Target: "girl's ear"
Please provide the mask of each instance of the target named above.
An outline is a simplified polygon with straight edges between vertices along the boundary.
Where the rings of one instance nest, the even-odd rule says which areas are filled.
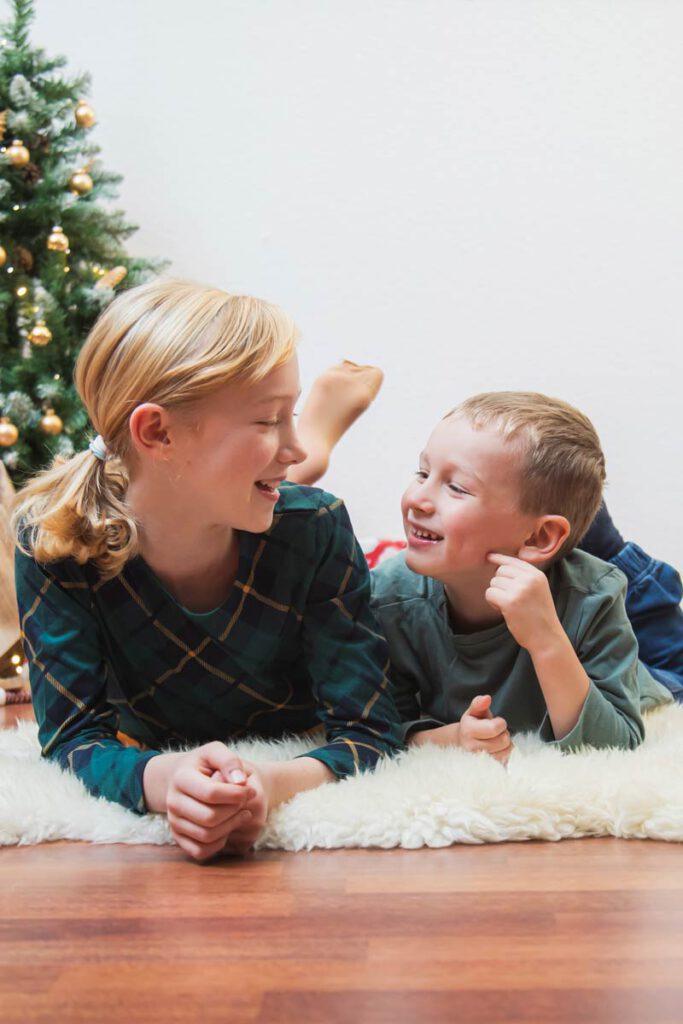
[[[548,562],[555,557],[565,542],[571,531],[571,526],[566,517],[558,515],[549,515],[538,518],[532,533],[527,538],[517,553],[517,557],[533,565],[537,565]]]
[[[170,441],[168,415],[164,407],[153,403],[143,403],[135,408],[129,418],[129,429],[133,446],[138,453],[159,458],[165,458]]]

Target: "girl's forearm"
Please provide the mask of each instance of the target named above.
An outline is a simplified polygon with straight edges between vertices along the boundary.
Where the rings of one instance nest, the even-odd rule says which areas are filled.
[[[529,651],[545,700],[555,739],[560,740],[569,734],[576,726],[591,686],[591,682],[567,636],[563,633],[561,637],[553,637],[542,647]]]
[[[269,810],[287,801],[300,792],[316,788],[322,784],[335,781],[336,775],[321,761],[312,757],[301,757],[285,762],[266,762],[255,766],[262,779],[267,792]]]
[[[147,761],[143,774],[143,790],[145,802],[148,811],[158,813],[165,813],[167,809],[166,801],[169,783],[179,759],[183,757],[183,753],[167,753],[158,755]]]

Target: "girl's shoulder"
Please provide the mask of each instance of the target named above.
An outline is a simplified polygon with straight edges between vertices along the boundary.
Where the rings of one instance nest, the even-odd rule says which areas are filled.
[[[15,573],[22,575],[41,575],[63,584],[78,584],[82,586],[90,586],[96,584],[99,578],[96,566],[92,563],[79,564],[72,558],[61,559],[45,563],[39,562],[26,550],[15,547]]]
[[[287,482],[280,485],[280,496],[275,507],[275,516],[287,516],[293,514],[316,516],[335,511],[344,505],[343,500],[320,488]]]

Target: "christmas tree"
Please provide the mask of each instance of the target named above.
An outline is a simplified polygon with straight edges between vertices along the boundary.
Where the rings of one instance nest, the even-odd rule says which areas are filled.
[[[34,0],[10,0],[11,18],[0,30],[0,456],[16,483],[47,464],[56,456],[67,457],[87,444],[91,428],[71,381],[75,359],[95,319],[120,290],[137,284],[163,268],[161,263],[127,257],[123,242],[137,229],[107,202],[116,197],[121,176],[106,171],[97,157],[100,150],[90,137],[96,116],[86,99],[91,81],[86,73],[70,78],[63,72],[65,57],[48,58],[43,50],[29,45],[29,27],[34,15]]]

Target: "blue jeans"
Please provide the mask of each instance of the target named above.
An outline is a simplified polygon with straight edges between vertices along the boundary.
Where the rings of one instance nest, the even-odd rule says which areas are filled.
[[[680,576],[674,568],[652,558],[635,544],[629,542],[609,560],[626,575],[628,582],[626,609],[638,641],[640,659],[654,678],[670,690],[677,702],[683,703],[683,611],[679,605],[683,596],[683,587]]]

